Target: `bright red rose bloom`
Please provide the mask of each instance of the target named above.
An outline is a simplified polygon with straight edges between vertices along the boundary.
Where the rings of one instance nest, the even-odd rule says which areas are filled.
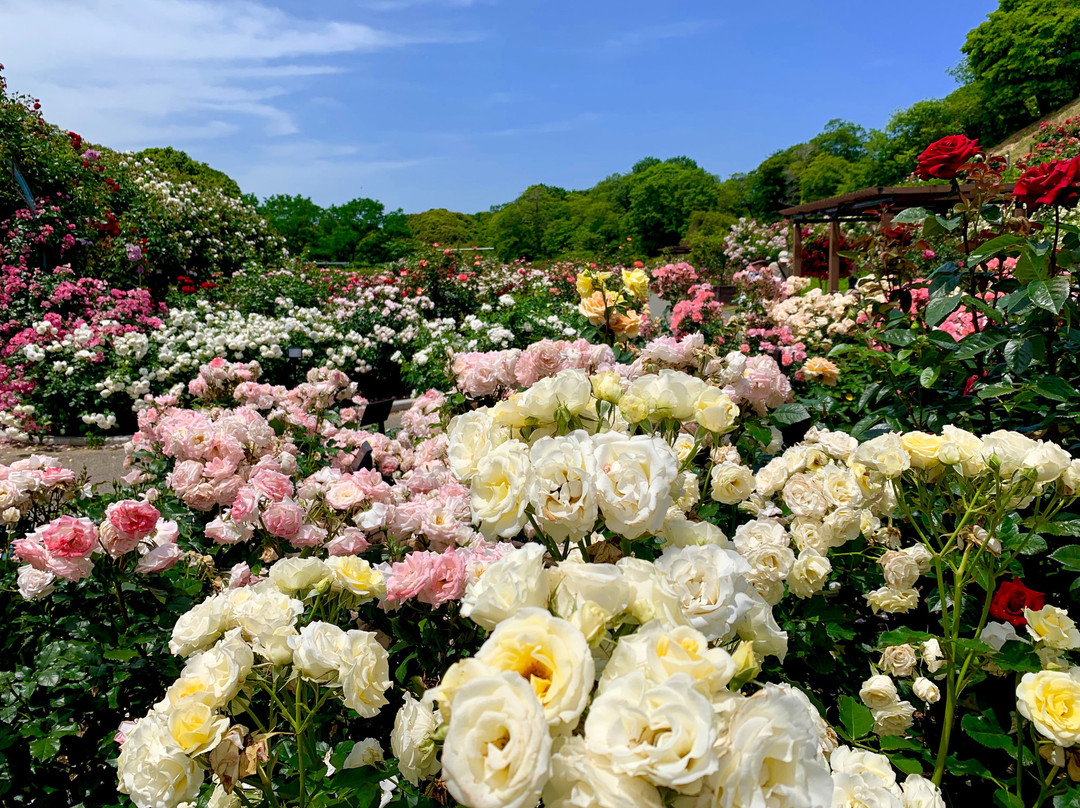
[[[1030,208],[1042,205],[1051,205],[1074,206],[1080,198],[1080,155],[1071,159],[1046,163],[1027,169],[1018,180],[1013,192],[1017,200]]]
[[[951,135],[930,144],[918,159],[916,173],[921,179],[928,180],[933,178],[950,179],[956,178],[964,165],[981,152],[977,140],[970,139],[963,135]]]
[[[1027,588],[1019,579],[1014,577],[1012,581],[1002,581],[991,602],[990,611],[991,616],[1009,623],[1016,627],[1024,626],[1027,622],[1024,612],[1025,607],[1036,612],[1045,605],[1045,594]]]

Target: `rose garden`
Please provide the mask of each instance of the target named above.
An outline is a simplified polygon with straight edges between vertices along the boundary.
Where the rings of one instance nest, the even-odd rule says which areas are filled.
[[[295,255],[250,201],[202,179],[185,179],[153,159],[96,147],[45,122],[32,99],[8,93],[0,77],[0,127],[21,149],[35,193],[11,192],[0,228],[0,426],[9,442],[42,444],[31,457],[0,466],[4,634],[0,682],[0,805],[320,808],[331,805],[476,808],[943,807],[978,798],[1001,808],[1080,806],[1080,546],[1080,216],[1080,141],[1075,123],[1036,131],[1031,157],[1012,162],[958,133],[919,144],[904,187],[937,189],[940,207],[877,202],[851,221],[739,218],[705,249],[661,255],[622,235],[595,252],[548,260],[508,259],[428,241],[392,261],[329,268]],[[97,486],[50,454],[49,440],[77,436],[94,445],[124,435],[124,476]],[[389,399],[406,402],[387,423]]]

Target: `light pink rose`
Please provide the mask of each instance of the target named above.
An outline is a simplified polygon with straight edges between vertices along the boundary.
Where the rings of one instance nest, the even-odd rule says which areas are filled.
[[[123,500],[109,505],[106,511],[106,518],[115,530],[120,538],[137,542],[147,536],[154,531],[161,516],[160,512],[151,503],[137,500]]]
[[[42,485],[49,486],[66,485],[74,482],[76,474],[72,470],[61,467],[48,467],[40,471],[39,475]]]
[[[121,535],[110,521],[106,520],[98,526],[98,535],[100,544],[111,557],[117,558],[134,550],[139,544],[140,539]]]
[[[370,544],[365,533],[357,528],[353,527],[348,527],[326,545],[329,556],[347,556],[358,555],[369,548]]]
[[[219,516],[207,525],[204,532],[206,536],[218,544],[230,545],[249,540],[253,534],[251,526],[241,523],[237,523]]]
[[[293,485],[291,479],[283,474],[265,467],[254,469],[249,478],[248,483],[273,501],[280,501],[293,494]]]
[[[245,485],[238,490],[231,506],[230,515],[233,521],[248,523],[252,522],[259,516],[259,504],[261,497],[260,493],[255,488]]]
[[[321,546],[326,540],[327,532],[324,528],[310,524],[303,524],[296,537],[289,539],[290,543],[294,548],[299,549]]]
[[[183,553],[177,544],[165,544],[153,549],[140,559],[135,568],[135,572],[139,574],[146,574],[160,572],[172,567],[179,561]]]
[[[43,543],[34,534],[30,535],[34,538],[28,537],[13,541],[12,548],[14,555],[20,560],[29,564],[36,569],[42,571],[47,571],[50,559],[50,553]]]
[[[415,597],[429,585],[435,573],[435,559],[438,554],[423,551],[411,552],[401,561],[392,564],[386,577],[386,588],[387,592],[384,603],[396,604]]]
[[[432,556],[431,570],[426,585],[416,594],[417,600],[437,608],[447,601],[460,599],[464,593],[468,578],[465,560],[451,548],[441,554]]]
[[[167,483],[181,498],[203,480],[203,464],[195,460],[185,460],[178,463],[166,478]]]
[[[281,501],[269,504],[262,513],[262,522],[264,526],[272,535],[289,540],[295,539],[298,535],[303,524],[305,511],[289,498]]]

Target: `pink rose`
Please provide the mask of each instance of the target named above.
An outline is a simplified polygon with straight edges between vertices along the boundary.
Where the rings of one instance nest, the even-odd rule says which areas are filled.
[[[290,544],[297,549],[302,549],[306,547],[317,547],[322,545],[326,541],[327,531],[323,528],[309,524],[303,524],[295,538],[289,539]]]
[[[370,544],[365,533],[356,527],[346,527],[341,533],[327,544],[327,551],[330,556],[347,556],[358,555],[369,548]]]
[[[293,494],[293,485],[290,478],[279,472],[264,467],[255,469],[249,477],[248,483],[274,501],[280,501]]]
[[[75,478],[75,474],[72,470],[61,467],[49,467],[42,470],[39,475],[43,485],[47,486],[66,485],[74,482]]]
[[[456,553],[454,549],[450,549],[439,555],[433,555],[430,573],[425,587],[416,594],[417,600],[437,608],[447,601],[460,599],[464,592],[468,578],[464,559]]]
[[[164,544],[152,550],[140,559],[135,568],[135,572],[139,574],[146,574],[160,572],[172,567],[179,561],[183,554],[178,545],[174,544]]]
[[[386,578],[386,586],[387,592],[384,602],[394,604],[413,598],[429,585],[435,573],[435,560],[437,554],[423,551],[409,553],[402,561],[393,563]]]
[[[68,516],[60,516],[38,531],[43,543],[53,557],[77,559],[87,557],[98,545],[97,526],[87,518]]]
[[[253,534],[251,526],[241,523],[237,523],[219,516],[207,525],[204,532],[206,537],[218,544],[230,545],[249,540]]]
[[[195,460],[185,460],[178,463],[166,478],[166,482],[181,498],[203,480],[203,464]]]
[[[130,537],[121,536],[115,527],[110,521],[106,520],[99,525],[98,530],[100,544],[111,557],[117,558],[134,550],[139,544],[139,539]]]
[[[234,521],[248,523],[257,518],[259,511],[260,493],[254,488],[250,486],[243,486],[238,490],[231,507],[230,515]]]
[[[121,538],[137,542],[147,536],[154,531],[160,518],[160,512],[149,502],[134,500],[124,500],[109,505],[106,511],[106,518]]]
[[[305,513],[303,509],[290,499],[285,499],[279,502],[273,502],[264,509],[262,516],[262,522],[264,526],[272,535],[289,540],[295,539],[298,535],[303,524]]]
[[[28,537],[14,541],[12,545],[13,552],[18,559],[29,564],[39,571],[47,571],[50,558],[50,553],[43,543],[36,539],[36,534],[31,534],[34,538]]]

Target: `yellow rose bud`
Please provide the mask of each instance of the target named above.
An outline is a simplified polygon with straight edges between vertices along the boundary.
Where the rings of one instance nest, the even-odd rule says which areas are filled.
[[[747,683],[755,679],[761,669],[760,662],[755,655],[752,641],[742,641],[733,653],[732,658],[736,665],[736,672],[728,686],[732,691],[737,690]]]

